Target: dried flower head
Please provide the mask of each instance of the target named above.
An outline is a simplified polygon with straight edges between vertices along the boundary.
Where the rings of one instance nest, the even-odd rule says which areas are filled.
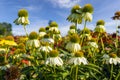
[[[31,32],[29,35],[29,39],[31,40],[34,39],[38,39],[38,35],[37,32],[33,32],[35,31]]]
[[[94,8],[93,7],[91,4],[87,4],[83,7],[82,11],[86,13],[86,12],[93,13]]]
[[[20,69],[16,66],[12,66],[6,70],[5,76],[5,80],[15,80],[19,79],[20,75]]]

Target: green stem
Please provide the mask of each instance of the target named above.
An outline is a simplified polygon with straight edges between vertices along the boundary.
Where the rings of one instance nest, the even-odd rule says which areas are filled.
[[[115,79],[115,80],[119,80],[118,79],[120,75],[120,70],[118,74]]]
[[[110,75],[110,80],[112,80],[113,72],[113,64],[111,64],[111,68]]]
[[[28,37],[28,33],[27,32],[25,24],[24,26],[23,26],[27,37]]]
[[[75,79],[76,80],[77,80],[78,70],[78,65],[76,65],[75,69],[76,67]]]
[[[6,49],[8,50],[6,51],[4,61],[5,63],[9,61],[7,59],[9,48],[7,47]]]
[[[118,46],[118,31],[117,33],[118,29],[118,25],[117,24],[116,31],[116,49]]]
[[[101,39],[101,43],[103,51],[104,51],[104,44],[102,38]]]
[[[75,24],[76,28],[75,26],[75,30],[77,33],[77,21]]]
[[[87,21],[85,19],[85,22],[82,35],[84,35],[86,26]],[[81,41],[80,45],[81,43],[81,47],[83,42],[83,37],[82,37]]]

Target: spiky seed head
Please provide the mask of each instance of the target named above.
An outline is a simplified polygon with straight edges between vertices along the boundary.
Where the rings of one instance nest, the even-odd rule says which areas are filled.
[[[76,34],[74,34],[70,36],[70,41],[74,43],[79,43],[80,39],[78,35]]]
[[[97,25],[103,25],[104,27],[105,23],[104,20],[98,20],[96,24]]]
[[[78,10],[81,8],[80,5],[76,4],[78,5],[73,6],[71,10],[71,13],[75,13],[77,9]]]
[[[83,51],[79,51],[75,53],[75,57],[83,57],[84,55]]]
[[[50,27],[58,27],[58,24],[54,21],[50,23]]]
[[[74,24],[70,26],[70,29],[75,29],[76,27]]]
[[[44,38],[50,38],[50,34],[46,34],[45,33]]]
[[[49,56],[52,57],[57,57],[59,54],[60,53],[56,50],[52,50],[51,52],[50,50]]]
[[[34,39],[38,39],[38,35],[37,32],[33,32],[35,31],[31,32],[29,35],[29,39],[31,40]]]
[[[43,27],[42,26],[39,30],[39,32],[45,32],[47,30]]]
[[[92,5],[91,4],[87,4],[83,7],[82,11],[86,13],[86,12],[93,13],[94,9]]]
[[[45,28],[47,32],[48,29],[49,31],[50,26],[48,26]]]
[[[20,9],[18,12],[18,16],[21,17],[28,17],[28,11],[25,9]]]

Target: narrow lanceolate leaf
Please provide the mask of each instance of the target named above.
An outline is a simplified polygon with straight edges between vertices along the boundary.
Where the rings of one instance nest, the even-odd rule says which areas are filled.
[[[86,68],[90,70],[92,70],[102,75],[103,74],[99,71],[101,70],[94,67],[87,65],[89,66],[83,66]]]

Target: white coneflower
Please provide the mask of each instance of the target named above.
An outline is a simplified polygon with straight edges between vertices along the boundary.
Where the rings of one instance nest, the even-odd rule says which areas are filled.
[[[81,47],[79,43],[79,38],[77,34],[74,34],[70,36],[70,41],[67,43],[66,48],[67,50],[74,53],[82,49],[81,48]]]
[[[76,52],[82,49],[81,48],[81,47],[79,43],[68,42],[66,46],[67,47],[65,48],[71,52]]]
[[[49,30],[51,32],[56,32],[57,33],[61,31],[56,27],[50,27]]]
[[[59,54],[57,50],[52,50],[49,54],[50,57],[46,59],[45,63],[46,65],[57,66],[62,66],[63,64],[63,62],[61,58],[57,56],[59,55]]]
[[[46,36],[46,31],[44,27],[41,27],[39,30],[39,36],[40,38],[44,37],[45,34]]]
[[[48,53],[53,50],[52,49],[50,46],[49,46],[41,46],[39,49],[40,52],[44,52]]]
[[[105,27],[102,25],[97,25],[94,31],[97,32],[101,32],[99,33],[106,32]]]
[[[92,18],[92,14],[88,12],[87,12],[82,15],[85,17],[83,17],[85,21],[87,21],[91,22],[93,17]]]
[[[107,54],[105,54],[101,57],[103,58],[103,62],[107,64],[109,63],[109,58],[111,57]]]
[[[76,30],[74,29],[70,29],[68,32],[69,35],[76,33]]]
[[[54,44],[54,39],[50,38],[50,36],[51,35],[47,34],[43,37],[45,38],[43,38],[39,41],[42,42],[47,43],[45,42],[52,44]]]
[[[11,65],[9,64],[5,64],[7,65],[0,66],[0,70],[6,70],[8,67],[9,69]]]
[[[39,32],[39,37],[44,37],[45,34],[46,36],[46,32]]]
[[[93,11],[94,10],[91,4],[86,4],[83,8],[82,12],[84,13],[82,15],[84,20],[87,21],[91,22],[92,21],[92,17]]]
[[[94,48],[98,48],[98,46],[96,42],[88,42],[88,45]]]
[[[21,24],[22,25],[28,25],[30,23],[28,19],[28,14],[27,10],[23,9],[19,10],[18,14],[18,18],[13,22],[17,25]]]
[[[118,57],[117,56],[115,53],[111,53],[110,55],[109,62],[111,64],[118,65],[116,64],[120,63],[120,58]]]
[[[40,46],[40,43],[38,39],[38,34],[35,32],[31,32],[29,36],[29,40],[26,42],[26,47],[29,48],[34,48],[32,47],[37,48]]]
[[[93,30],[96,32],[102,33],[106,32],[105,27],[104,28],[105,23],[104,20],[98,20],[96,24],[96,28]]]
[[[33,40],[28,40],[26,43],[26,47],[29,48],[33,48],[31,47],[37,48],[41,45],[40,44],[39,40],[35,39]]]
[[[88,64],[88,63],[87,59],[83,56],[83,52],[79,51],[81,52],[76,52],[73,58],[72,58],[67,62],[70,64],[79,65],[84,64],[84,65]]]

